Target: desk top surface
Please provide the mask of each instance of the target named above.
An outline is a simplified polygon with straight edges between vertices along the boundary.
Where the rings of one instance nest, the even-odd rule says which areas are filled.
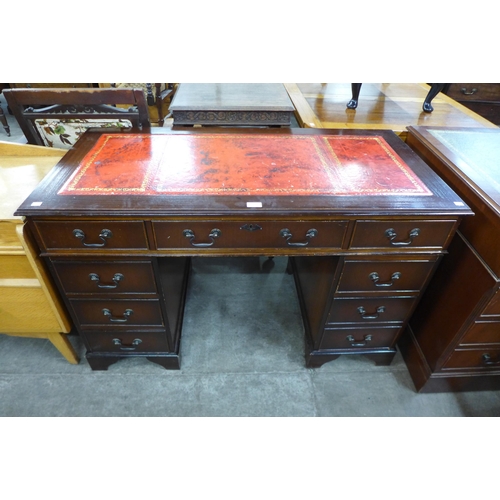
[[[153,129],[147,132],[111,133],[91,131],[85,134],[46,179],[21,206],[17,213],[24,215],[69,215],[73,214],[120,215],[153,214],[167,216],[178,214],[200,215],[245,213],[260,214],[360,213],[443,214],[469,213],[469,208],[393,132],[286,129],[263,130],[219,129],[200,129],[196,131],[173,131]]]
[[[409,127],[409,133],[414,135],[428,148],[434,152],[461,181],[466,184],[495,208],[496,212],[500,214],[500,129],[475,129],[428,127]]]
[[[283,84],[278,83],[181,83],[178,88],[169,108],[172,111],[197,111],[201,110],[222,111],[264,110],[269,111],[293,111],[294,107]]]

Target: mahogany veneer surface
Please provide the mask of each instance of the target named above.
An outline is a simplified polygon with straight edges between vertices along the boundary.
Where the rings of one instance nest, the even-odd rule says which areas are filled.
[[[179,368],[181,330],[191,256],[289,255],[303,317],[306,337],[306,365],[315,367],[340,355],[365,354],[380,364],[390,363],[396,351],[395,344],[462,218],[472,213],[465,203],[393,132],[357,130],[251,129],[201,129],[193,130],[152,130],[110,133],[89,130],[16,212],[25,215],[87,347],[87,358],[93,369],[103,369],[126,356],[142,356],[167,368]]]
[[[474,217],[465,219],[453,240],[445,257],[429,286],[429,293],[424,296],[400,341],[402,352],[418,390],[427,392],[496,389],[500,389],[500,310],[498,303],[500,284],[500,152],[500,130],[428,127],[409,127],[408,144],[462,197],[475,213]]]

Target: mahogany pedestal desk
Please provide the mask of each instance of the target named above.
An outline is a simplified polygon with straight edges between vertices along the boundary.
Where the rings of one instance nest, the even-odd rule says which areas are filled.
[[[301,129],[201,129],[184,131],[155,129],[125,133],[87,132],[16,212],[25,216],[87,348],[87,358],[92,369],[102,369],[127,356],[141,356],[170,369],[179,369],[182,322],[191,256],[289,256],[306,329],[306,366],[316,367],[341,355],[366,354],[380,364],[389,364],[396,352],[396,342],[463,217],[471,214],[469,207],[393,132]]]
[[[445,256],[399,345],[417,390],[424,392],[500,389],[500,146],[500,129],[472,129],[425,127],[410,127],[407,141],[460,196],[474,210],[475,216],[465,219],[449,248],[449,255]]]
[[[29,232],[25,229],[22,218],[13,215],[16,208],[67,152],[60,149],[0,142],[0,334],[48,339],[70,363],[75,364],[79,361],[78,357],[66,335],[72,327],[69,317],[45,267],[38,257],[39,250]]]

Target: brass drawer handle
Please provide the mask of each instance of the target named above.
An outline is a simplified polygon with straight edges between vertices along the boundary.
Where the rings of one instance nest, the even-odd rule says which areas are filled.
[[[468,90],[467,92],[467,88],[461,88],[461,93],[464,95],[474,95],[477,91],[479,89],[475,88],[471,88],[473,89],[469,92]]]
[[[491,355],[487,353],[486,353],[482,355],[482,357],[483,363],[488,366],[495,366],[500,365],[500,360],[494,361],[491,359]]]
[[[409,233],[409,239],[405,241],[394,241],[397,237],[397,232],[392,228],[390,228],[385,231],[385,236],[389,239],[392,246],[406,246],[410,245],[413,241],[413,239],[417,237],[420,233],[420,229],[416,228],[412,229]]]
[[[105,308],[102,311],[104,316],[108,317],[110,322],[119,323],[123,323],[128,321],[129,317],[133,314],[133,310],[131,309],[126,309],[123,314],[122,317],[114,317],[109,309]]]
[[[366,320],[377,319],[381,313],[385,312],[385,306],[381,306],[377,307],[376,312],[371,314],[368,313],[367,314],[365,308],[361,306],[357,308],[357,310],[363,320]]]
[[[280,236],[287,240],[287,245],[293,247],[304,247],[308,245],[311,239],[317,236],[318,232],[316,229],[309,229],[306,233],[306,239],[309,241],[303,242],[290,242],[290,240],[293,236],[289,229],[285,228],[280,231]]]
[[[90,280],[96,282],[98,288],[105,289],[116,289],[120,281],[124,279],[124,278],[123,274],[119,273],[117,273],[113,276],[112,280],[114,284],[101,284],[100,281],[100,277],[98,274],[94,273],[90,273],[89,276]]]
[[[209,247],[213,246],[215,242],[215,239],[221,236],[221,232],[218,228],[213,228],[209,234],[209,237],[212,243],[195,243],[194,241],[196,237],[194,232],[189,229],[183,230],[183,235],[187,238],[189,238],[192,246],[200,248]]]
[[[142,340],[138,338],[134,339],[131,344],[122,344],[122,343],[121,339],[115,338],[112,341],[114,345],[120,346],[120,350],[128,351],[132,351],[136,349],[137,346],[141,343],[142,343]]]
[[[350,342],[352,347],[362,347],[366,346],[367,342],[370,342],[372,339],[372,335],[365,335],[364,337],[364,341],[356,341],[354,337],[352,335],[348,335],[346,338],[347,341]]]
[[[73,230],[73,235],[77,238],[81,240],[83,246],[88,247],[104,247],[106,244],[106,240],[112,237],[112,232],[108,229],[103,229],[100,233],[98,237],[104,242],[102,243],[87,243],[83,240],[85,240],[86,236],[83,230],[79,229]]]
[[[379,282],[380,278],[378,274],[379,273],[374,272],[370,273],[369,277],[373,282],[376,287],[389,287],[393,286],[395,281],[399,279],[400,279],[401,275],[401,274],[402,273],[398,272],[393,273],[391,277],[391,281],[383,282]]]

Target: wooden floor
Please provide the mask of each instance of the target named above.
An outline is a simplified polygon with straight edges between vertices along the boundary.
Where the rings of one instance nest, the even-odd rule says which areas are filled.
[[[424,113],[421,108],[429,89],[427,84],[366,83],[362,85],[357,110],[346,109],[346,104],[351,98],[351,83],[284,83],[295,107],[297,120],[302,127],[325,128],[390,129],[406,140],[406,127],[410,125],[442,126],[449,127],[459,126],[468,127],[498,127],[440,92],[432,102],[434,109],[433,113]]]

